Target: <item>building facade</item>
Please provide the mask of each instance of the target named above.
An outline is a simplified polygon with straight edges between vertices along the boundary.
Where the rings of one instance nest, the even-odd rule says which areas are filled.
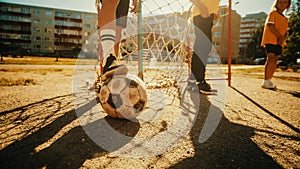
[[[97,30],[96,23],[97,25],[97,13],[95,13],[68,10],[25,5],[6,3],[0,2],[0,35],[1,41],[0,43],[9,46],[16,46],[26,50],[29,54],[36,55],[59,55],[63,56],[74,57],[74,51],[78,51],[87,41],[90,36]]]
[[[245,57],[246,53],[247,45],[248,45],[252,38],[252,34],[256,28],[257,29],[260,28],[264,26],[266,20],[267,14],[263,12],[259,12],[261,13],[248,14],[244,17],[242,18],[241,23],[240,34],[239,53],[240,56]]]
[[[219,10],[220,14],[219,12],[220,17],[216,22],[215,20],[214,26],[212,30],[212,42],[216,52],[218,52],[212,55],[214,55],[218,54],[221,60],[221,63],[227,63],[228,61],[228,28],[229,30],[228,23],[229,16],[228,13],[228,7],[226,6],[221,6]],[[232,62],[234,62],[237,60],[239,48],[239,44],[240,26],[241,17],[236,11],[232,11],[232,19],[231,32],[232,36],[231,41],[232,45],[231,48],[231,52]]]

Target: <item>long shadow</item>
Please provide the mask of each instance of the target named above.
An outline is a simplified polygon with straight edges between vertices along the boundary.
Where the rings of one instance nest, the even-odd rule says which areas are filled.
[[[48,114],[55,116],[58,112],[63,114],[48,124],[31,133],[20,139],[16,140],[0,151],[0,168],[3,169],[25,168],[32,169],[45,167],[48,168],[62,168],[75,169],[80,168],[86,159],[89,159],[105,155],[107,151],[103,149],[92,140],[90,138],[85,132],[82,127],[77,125],[69,130],[56,140],[46,147],[38,151],[35,150],[40,145],[44,144],[62,130],[69,124],[78,118],[78,113],[76,116],[76,112],[79,108],[83,115],[98,103],[94,100],[90,101],[86,102],[76,109],[72,109],[64,112],[59,112],[65,108],[60,106],[53,110]],[[98,127],[99,121],[105,121],[113,128],[120,132],[127,133],[131,133],[132,138],[137,132],[139,128],[139,123],[123,120],[117,120],[106,117],[87,124],[86,125],[94,127]],[[49,103],[59,98],[59,102],[68,102],[63,105],[69,105],[69,95],[45,100],[12,110],[1,113],[7,115],[16,111],[25,110],[21,113],[27,114],[26,110],[33,111],[37,109],[36,113],[40,113],[41,107],[49,107]],[[129,128],[125,128],[121,126],[133,126]],[[134,124],[127,124],[132,123]]]
[[[254,129],[252,128],[230,122],[225,116],[224,118],[223,112],[217,107],[211,104],[206,95],[200,95],[200,106],[199,113],[190,134],[193,144],[195,150],[195,154],[193,157],[185,159],[179,163],[170,167],[171,168],[181,169],[184,168],[215,169],[218,168],[222,169],[233,168],[250,168],[271,169],[282,168],[279,164],[261,150],[251,139],[252,136],[254,136]],[[203,127],[210,113],[221,113],[222,115],[220,122],[218,126],[211,136],[203,143],[199,143],[200,134],[203,130]],[[209,112],[210,105],[213,111]],[[196,98],[191,100],[197,100]]]
[[[252,103],[258,107],[262,110],[267,113],[271,116],[279,121],[283,124],[290,128],[291,129],[298,133],[300,133],[300,129],[299,129],[296,127],[295,127],[286,121],[282,119],[270,111],[265,108],[254,100],[252,99],[248,96],[242,92],[237,89],[233,87],[230,87],[234,90],[250,101]]]
[[[297,98],[300,98],[300,92],[291,91],[282,89],[276,89],[275,91],[283,93],[286,93],[291,95]]]

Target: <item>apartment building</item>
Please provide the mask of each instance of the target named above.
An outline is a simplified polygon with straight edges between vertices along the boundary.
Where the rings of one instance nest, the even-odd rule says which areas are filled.
[[[267,14],[263,12],[259,12],[261,13],[248,14],[244,17],[242,18],[241,23],[240,34],[239,53],[240,56],[245,56],[246,54],[246,50],[247,46],[251,40],[252,38],[252,32],[256,29],[262,27],[265,23],[265,19],[266,21]]]
[[[218,54],[220,58],[222,63],[227,63],[228,61],[228,48],[229,50],[228,43],[228,28],[229,30],[228,23],[229,16],[228,13],[228,6],[221,6],[219,10],[220,17],[216,22],[215,20],[214,26],[212,30],[212,42],[216,53],[212,55],[216,55]],[[239,47],[239,41],[241,17],[237,12],[233,10],[232,12],[232,16],[231,35],[232,33],[231,41],[232,45],[231,46],[231,54],[232,62],[235,63],[238,57]]]
[[[74,50],[78,50],[86,43],[88,39],[97,29],[96,25],[97,23],[97,13],[92,13],[88,12],[59,9],[35,6],[6,3],[0,2],[0,43],[9,46],[17,46],[20,48],[24,49],[29,53],[35,55],[53,55],[57,54],[66,56],[73,57]]]

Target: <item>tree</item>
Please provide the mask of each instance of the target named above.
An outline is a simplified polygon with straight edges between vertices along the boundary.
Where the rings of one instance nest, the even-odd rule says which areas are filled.
[[[297,58],[300,58],[300,0],[296,0],[298,1],[294,1],[294,3],[292,7],[290,16],[289,21],[289,27],[288,34],[286,42],[286,47],[285,47],[283,56],[285,56],[285,59],[287,63],[291,63],[291,62],[295,63]]]
[[[264,26],[254,29],[251,35],[252,37],[248,45],[247,46],[246,53],[246,57],[249,58],[253,58],[264,57],[266,56],[264,48],[261,45],[262,36],[264,28]]]

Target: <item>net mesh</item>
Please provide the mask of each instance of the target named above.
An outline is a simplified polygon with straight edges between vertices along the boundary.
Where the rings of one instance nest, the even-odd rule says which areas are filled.
[[[187,77],[188,73],[188,64],[187,64],[191,46],[193,30],[192,25],[189,21],[191,4],[189,0],[168,0],[164,1],[158,0],[144,0],[142,3],[142,21],[139,21],[138,16],[134,14],[129,14],[126,29],[123,30],[123,36],[120,49],[120,60],[126,62],[126,64],[132,66],[130,70],[133,72],[137,71],[137,67],[142,67],[138,63],[138,54],[141,53],[143,59],[142,63],[144,80],[149,88],[153,88],[174,85],[179,78]],[[138,34],[142,34],[142,43],[139,41]],[[139,30],[139,23],[143,26]]]

